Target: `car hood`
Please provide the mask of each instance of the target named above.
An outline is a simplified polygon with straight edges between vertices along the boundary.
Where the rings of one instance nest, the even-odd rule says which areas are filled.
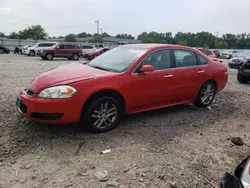
[[[103,76],[111,75],[116,73],[109,72],[90,67],[90,66],[85,65],[78,63],[72,63],[70,64],[64,65],[50,70],[44,73],[43,73],[34,79],[31,83],[30,88],[38,92],[43,89],[49,87],[57,85],[63,85],[84,80],[92,79]]]

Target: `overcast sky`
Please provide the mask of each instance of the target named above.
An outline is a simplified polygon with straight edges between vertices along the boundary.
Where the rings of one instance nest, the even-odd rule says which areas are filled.
[[[214,34],[218,31],[220,35],[227,32],[236,34],[245,32],[250,33],[250,0],[69,0],[0,0],[0,31],[8,34],[13,31],[19,31],[33,24],[41,24],[51,36],[65,35],[69,33],[79,33],[83,31],[93,33],[97,31],[96,27],[95,20],[100,20],[100,26],[104,31],[114,35],[120,33],[131,33],[134,37],[144,31],[171,32],[175,33],[179,31],[186,32],[191,32],[208,31]]]

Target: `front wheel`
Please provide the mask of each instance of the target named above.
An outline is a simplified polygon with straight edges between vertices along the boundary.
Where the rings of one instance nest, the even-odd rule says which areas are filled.
[[[242,75],[238,73],[237,75],[237,79],[239,83],[248,83],[250,81],[250,77],[247,77]]]
[[[121,116],[121,106],[119,102],[115,99],[112,97],[104,96],[106,97],[101,97],[93,101],[82,113],[82,123],[86,125],[88,130],[91,132],[96,133],[106,132],[112,129],[116,126],[118,125],[119,120]]]
[[[200,90],[195,101],[195,104],[202,107],[206,107],[210,105],[213,101],[216,93],[216,84],[212,81],[208,81],[204,83],[200,89]]]
[[[35,50],[34,52],[33,50],[29,52],[29,56],[35,56]]]

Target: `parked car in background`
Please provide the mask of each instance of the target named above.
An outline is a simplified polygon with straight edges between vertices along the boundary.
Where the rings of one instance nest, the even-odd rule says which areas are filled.
[[[10,53],[10,50],[2,45],[0,45],[0,54],[5,54],[3,53],[8,54]]]
[[[240,64],[239,63],[238,69],[237,80],[241,83],[246,83],[250,82],[250,56],[242,58]]]
[[[99,48],[101,49],[97,49],[94,51],[89,52],[84,55],[84,59],[85,58],[89,60],[91,60],[108,51],[110,49],[108,48]]]
[[[82,57],[82,51],[78,45],[73,43],[60,43],[60,44],[56,46],[53,48],[49,48],[41,50],[38,54],[43,60],[53,60],[53,58],[67,58],[70,60],[78,60],[81,55]]]
[[[209,49],[199,48],[197,49],[199,50],[203,53],[208,56],[215,61],[222,63],[223,61],[219,59],[218,58],[214,51]]]
[[[82,54],[85,55],[85,54],[96,50],[96,47],[94,45],[90,45],[84,44],[85,45],[80,45],[80,47],[82,50]]]
[[[102,44],[95,44],[95,47],[98,48],[104,48],[104,45]]]
[[[227,67],[223,64],[214,61],[210,58],[199,51],[186,46],[159,44],[134,44],[132,45],[123,45],[115,48],[90,61],[87,65],[76,63],[67,64],[48,71],[35,78],[26,89],[22,90],[17,98],[16,104],[19,110],[30,119],[44,123],[55,124],[61,124],[81,122],[87,128],[92,132],[105,132],[115,127],[123,114],[131,114],[165,107],[175,105],[188,103],[194,101],[198,106],[206,107],[212,103],[217,92],[221,91],[226,86],[228,79]]]
[[[250,186],[250,156],[249,156],[241,162],[236,168],[233,175],[228,173],[228,172],[225,173],[223,179],[222,177],[222,181],[220,185],[220,188],[249,188]]]
[[[23,50],[23,54],[31,56],[33,56],[37,55],[38,50],[42,50],[48,48],[52,47],[50,48],[52,48],[57,45],[59,44],[56,42],[40,42],[38,43],[37,43],[30,47],[27,47],[27,49]]]
[[[22,47],[21,48],[21,54],[24,54],[24,51],[27,50],[28,47],[31,47],[36,44],[32,44],[30,45],[26,45]]]
[[[234,57],[229,60],[228,66],[231,68],[238,68],[240,64],[242,64],[245,60],[250,59],[250,51],[245,51],[247,52],[243,52],[238,54]]]
[[[221,54],[220,56],[220,51],[218,50],[213,50],[213,51],[216,56],[216,58],[220,58]]]
[[[213,50],[202,48],[198,48],[199,50],[208,56],[212,58],[217,58],[217,56],[214,52]]]
[[[240,53],[239,51],[235,50],[231,51],[227,51],[221,52],[221,58],[231,59],[231,58],[236,56],[236,55]]]

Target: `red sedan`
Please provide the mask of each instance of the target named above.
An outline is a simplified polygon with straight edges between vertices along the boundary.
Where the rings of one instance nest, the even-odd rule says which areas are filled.
[[[218,61],[218,62],[222,63],[223,61],[217,58],[217,56],[214,52],[213,50],[202,48],[198,48],[201,52],[213,59],[214,61]]]
[[[192,102],[200,106],[205,107],[211,104],[214,98],[216,93],[224,88],[228,80],[228,76],[227,67],[223,64],[214,61],[196,49],[183,46],[173,45],[149,44],[134,44],[120,46],[113,49],[94,59],[87,65],[76,63],[64,65],[44,73],[35,78],[30,84],[28,88],[20,92],[16,104],[20,112],[26,115],[30,119],[44,123],[55,124],[62,124],[79,122],[85,126],[91,131],[96,132],[102,132],[107,131],[115,127],[118,123],[122,114],[130,114],[181,104]]]
[[[85,58],[89,60],[91,60],[104,53],[108,51],[110,49],[108,48],[99,48],[101,49],[97,49],[96,51],[91,51],[85,54],[84,57]]]

